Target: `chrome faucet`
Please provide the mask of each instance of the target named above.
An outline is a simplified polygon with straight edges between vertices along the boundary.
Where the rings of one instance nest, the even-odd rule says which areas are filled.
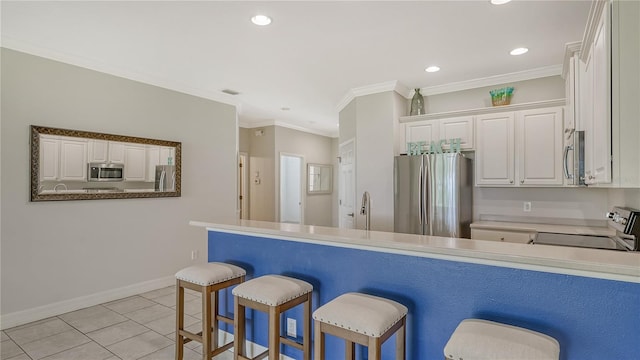
[[[67,186],[63,183],[59,183],[55,185],[53,189],[54,191],[58,191],[58,187],[61,186],[63,187],[65,191],[67,190]]]
[[[370,195],[368,191],[364,191],[362,199],[362,204],[360,213],[361,215],[365,215],[365,230],[370,230]]]

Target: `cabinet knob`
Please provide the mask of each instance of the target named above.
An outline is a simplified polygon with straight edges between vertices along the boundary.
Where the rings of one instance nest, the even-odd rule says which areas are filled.
[[[512,184],[515,182],[512,180],[509,181],[511,185]]]
[[[520,183],[523,184],[524,184],[524,180],[521,180]]]
[[[503,241],[505,240],[504,237],[501,237],[500,240]]]

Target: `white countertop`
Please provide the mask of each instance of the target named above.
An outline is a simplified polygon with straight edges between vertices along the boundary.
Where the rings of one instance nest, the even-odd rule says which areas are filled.
[[[629,252],[583,248],[524,244],[415,235],[395,233],[268,222],[248,220],[226,219],[218,219],[211,222],[191,221],[190,225],[204,227],[210,230],[238,234],[272,238],[284,240],[391,253],[497,266],[555,273],[640,283],[640,252]]]
[[[471,224],[471,229],[502,230],[528,232],[534,232],[555,233],[581,235],[608,236],[615,236],[615,230],[608,227],[597,227],[591,226],[569,225],[546,224],[513,222],[490,221],[476,221]]]

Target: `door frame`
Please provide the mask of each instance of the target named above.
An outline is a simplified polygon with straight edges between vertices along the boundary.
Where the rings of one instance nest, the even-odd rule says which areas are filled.
[[[306,163],[304,155],[286,152],[279,152],[277,164],[277,169],[276,174],[277,178],[276,185],[276,196],[275,207],[276,221],[281,223],[280,205],[281,201],[280,194],[281,181],[280,177],[281,173],[281,162],[283,156],[292,157],[296,157],[300,159],[300,225],[303,225],[305,220],[306,198]]]
[[[239,152],[238,161],[238,212],[238,219],[249,219],[249,183],[248,179],[249,171],[249,156],[247,152]]]
[[[356,222],[357,218],[355,214],[357,206],[356,205],[356,186],[357,182],[356,178],[357,174],[356,169],[356,141],[355,136],[339,144],[338,149],[338,207],[338,225],[340,228],[344,228],[344,224],[343,219],[346,215],[342,206],[340,197],[341,191],[340,187],[344,182],[342,177],[343,175],[341,167],[342,166],[341,151],[342,147],[347,145],[352,142],[353,146],[353,175],[352,179],[353,197],[352,201],[354,208],[353,229],[357,228]]]

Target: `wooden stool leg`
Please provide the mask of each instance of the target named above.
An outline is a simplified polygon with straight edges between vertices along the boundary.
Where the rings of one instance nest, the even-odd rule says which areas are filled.
[[[203,360],[211,360],[211,347],[212,343],[211,338],[212,331],[211,330],[211,314],[211,287],[203,286],[202,289],[202,314],[203,328],[202,332]]]
[[[368,359],[371,360],[380,360],[381,358],[381,343],[380,338],[375,338],[371,337],[369,338],[368,351]]]
[[[183,358],[184,337],[180,334],[180,330],[183,330],[184,326],[184,289],[181,285],[180,280],[177,280],[176,285],[176,334],[175,357],[176,360],[182,360]]]
[[[213,298],[211,314],[212,318],[212,339],[213,349],[217,349],[219,346],[218,340],[219,324],[218,316],[219,302],[219,292],[214,290],[213,294]]]
[[[269,307],[268,322],[268,345],[269,353],[268,360],[279,360],[280,356],[280,330],[279,326],[280,318],[280,312],[278,307],[273,306]]]
[[[321,323],[317,319],[314,323],[314,330],[315,334],[314,345],[314,360],[325,360],[325,334],[321,330]]]
[[[345,340],[345,359],[349,360],[353,360],[355,357],[355,348],[354,343],[348,340]]]
[[[234,299],[234,352],[236,356],[233,358],[238,359],[238,355],[244,356],[245,354],[244,350],[245,336],[245,307],[239,304],[239,300],[237,296]]]
[[[304,322],[303,337],[303,360],[311,360],[311,320],[312,300],[311,293],[309,293],[307,299],[307,300],[304,304],[304,317],[303,324]]]
[[[405,360],[406,354],[406,317],[403,317],[401,327],[397,330],[396,337],[396,360]]]

